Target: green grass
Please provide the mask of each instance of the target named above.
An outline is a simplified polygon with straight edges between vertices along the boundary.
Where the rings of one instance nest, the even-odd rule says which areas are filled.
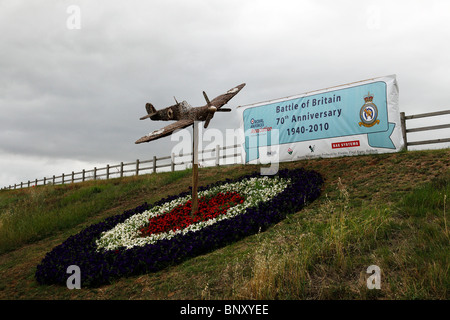
[[[405,215],[414,217],[423,218],[428,216],[431,217],[435,216],[437,212],[444,212],[445,206],[450,190],[450,182],[449,172],[442,172],[442,174],[436,177],[429,183],[418,188],[406,196],[405,197],[402,202],[402,208]]]
[[[449,283],[449,221],[450,149],[327,159],[318,159],[280,164],[281,169],[302,167],[320,172],[326,178],[322,195],[307,207],[261,233],[246,238],[230,245],[157,272],[118,280],[112,284],[94,289],[69,290],[59,286],[39,286],[34,279],[36,266],[48,251],[82,229],[105,218],[136,206],[145,201],[152,202],[168,195],[186,191],[191,184],[191,171],[178,172],[60,186],[48,186],[40,188],[0,192],[0,249],[0,298],[5,299],[431,299],[448,299]],[[200,169],[199,176],[201,185],[259,170],[259,166],[229,166]],[[375,264],[381,268],[381,290],[368,290],[366,268]]]
[[[342,184],[338,184],[337,190],[338,194],[333,198],[325,198],[317,209],[309,209],[286,221],[288,225],[277,230],[272,237],[266,238],[254,255],[251,281],[247,282],[241,297],[260,299],[359,299],[363,298],[446,299],[449,287],[448,274],[449,241],[443,210],[434,210],[436,203],[431,201],[421,205],[421,209],[429,214],[423,218],[410,220],[403,217],[401,212],[410,210],[408,199],[415,194],[422,194],[426,191],[444,197],[440,190],[434,188],[434,183],[428,183],[415,190],[401,201],[403,206],[400,211],[382,204],[362,207],[350,205],[350,195]],[[383,290],[377,291],[367,290],[365,270],[371,264],[379,265],[383,273]]]
[[[118,202],[124,201],[152,188],[154,183],[162,186],[171,184],[188,175],[188,170],[165,173],[159,176],[153,175],[123,179],[117,179],[109,181],[98,181],[81,184],[75,184],[55,186],[41,186],[24,189],[17,191],[0,193],[0,206],[1,210],[0,217],[0,254],[20,247],[28,243],[39,240],[54,234],[58,231],[69,229],[82,223],[106,210],[116,206]]]

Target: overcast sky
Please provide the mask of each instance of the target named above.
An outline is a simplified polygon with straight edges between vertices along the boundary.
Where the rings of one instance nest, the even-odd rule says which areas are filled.
[[[284,97],[375,77],[396,74],[400,92],[400,110],[408,115],[449,109],[450,61],[450,1],[334,1],[192,0],[186,1],[46,0],[38,1],[0,0],[0,167],[0,187],[29,180],[85,169],[169,154],[176,143],[168,137],[148,144],[133,144],[137,139],[167,123],[139,119],[145,113],[145,103],[150,102],[158,109],[174,104],[173,96],[194,106],[204,105],[203,90],[212,98],[243,82],[248,85],[226,105],[234,112],[216,114],[209,127],[223,130],[240,126],[236,106]],[[431,137],[450,137],[448,129],[433,132]],[[442,118],[439,123],[449,123],[449,117]],[[435,118],[421,123],[436,123]],[[442,143],[439,148],[450,146]]]

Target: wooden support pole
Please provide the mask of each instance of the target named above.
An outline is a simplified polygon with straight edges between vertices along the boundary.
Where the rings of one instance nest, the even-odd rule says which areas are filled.
[[[174,172],[175,170],[175,153],[172,153],[171,156],[171,171]]]
[[[198,164],[193,164],[193,176],[192,201],[192,216],[198,209],[198,194],[197,190],[198,186]]]
[[[191,215],[193,215],[198,209],[198,194],[197,190],[198,186],[198,121],[194,121],[193,128],[193,173],[192,200],[192,208]]]

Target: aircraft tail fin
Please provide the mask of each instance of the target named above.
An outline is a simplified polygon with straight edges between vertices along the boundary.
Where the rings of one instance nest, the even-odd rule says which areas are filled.
[[[146,106],[146,110],[148,114],[156,113],[157,112],[155,108],[151,103],[147,103]]]
[[[143,120],[149,118],[155,114],[157,113],[157,111],[154,106],[150,103],[146,103],[146,105],[145,107],[148,114],[147,115],[140,118],[140,120]]]

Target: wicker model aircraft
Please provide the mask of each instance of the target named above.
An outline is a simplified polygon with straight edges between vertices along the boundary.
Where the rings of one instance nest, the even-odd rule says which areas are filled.
[[[192,107],[185,101],[180,103],[175,99],[176,104],[157,111],[151,103],[146,104],[147,115],[140,118],[142,120],[146,119],[167,121],[174,120],[175,122],[161,129],[156,130],[141,138],[135,142],[137,144],[154,140],[170,135],[177,129],[182,129],[192,125],[196,121],[205,121],[204,128],[208,127],[210,121],[216,112],[229,112],[232,110],[227,108],[222,108],[225,104],[237,94],[245,85],[245,82],[229,90],[225,93],[215,98],[211,102],[204,91],[203,94],[207,104],[205,106],[197,107]]]
[[[245,85],[245,82],[229,90],[225,93],[217,97],[210,101],[205,92],[203,94],[207,105],[193,108],[185,101],[178,103],[175,98],[176,104],[161,110],[157,111],[151,103],[146,104],[147,115],[140,118],[142,120],[149,118],[152,120],[160,120],[164,121],[175,120],[176,122],[158,130],[156,130],[134,142],[137,144],[154,140],[170,135],[177,129],[183,129],[193,124],[193,153],[192,166],[193,170],[192,203],[191,216],[198,210],[198,194],[197,190],[198,182],[198,127],[194,122],[201,121],[205,121],[204,128],[208,127],[210,121],[216,112],[228,112],[232,110],[227,108],[222,108],[225,104],[237,94]]]

